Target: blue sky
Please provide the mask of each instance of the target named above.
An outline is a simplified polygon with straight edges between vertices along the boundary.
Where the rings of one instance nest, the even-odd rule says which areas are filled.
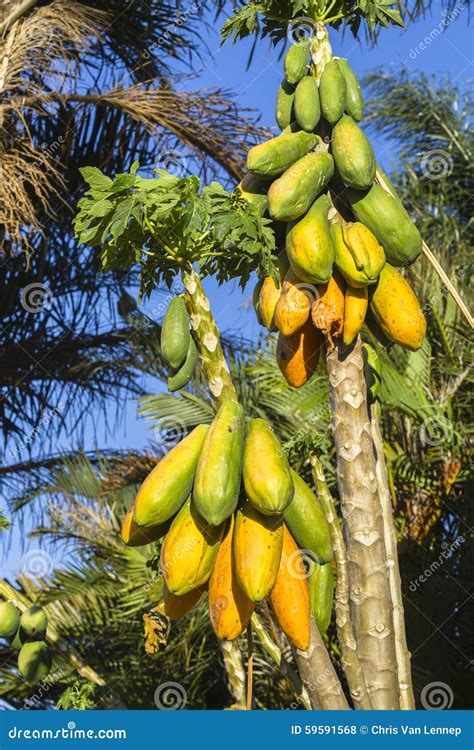
[[[468,26],[468,11],[462,2],[458,2],[455,20],[449,21],[442,12],[441,3],[434,3],[432,14],[414,23],[404,30],[393,27],[381,33],[377,45],[373,47],[356,42],[350,34],[332,33],[331,38],[335,54],[349,58],[352,66],[360,78],[377,67],[388,73],[405,67],[413,73],[422,72],[440,79],[446,74],[464,91],[472,75],[472,31]],[[216,24],[210,18],[211,28],[203,32],[203,38],[212,53],[202,64],[197,76],[188,87],[217,87],[233,90],[241,106],[256,109],[261,115],[261,124],[268,126],[274,126],[274,100],[276,91],[282,77],[282,62],[276,50],[266,40],[259,45],[250,68],[246,69],[251,42],[246,40],[233,46],[229,41],[221,48],[219,38],[220,19]],[[250,301],[252,289],[249,285],[243,294],[235,282],[219,288],[212,280],[206,280],[205,286],[212,303],[212,308],[218,324],[223,331],[255,339],[260,331]],[[111,412],[108,430],[103,419],[98,420],[96,434],[90,428],[85,434],[86,448],[90,449],[96,447],[139,448],[145,445],[153,435],[148,424],[138,417],[136,402],[123,403],[122,418],[115,424],[115,411]],[[4,555],[2,561],[2,575],[10,576],[19,569],[22,554],[21,539],[18,530],[9,533],[8,555]],[[388,170],[397,157],[396,150],[390,142],[372,137],[372,142],[378,158]],[[24,549],[38,546],[37,541],[26,542],[22,534]],[[147,382],[148,390],[160,389],[159,383]],[[145,308],[153,309],[157,301],[156,297]],[[61,447],[65,449],[71,448],[66,441]],[[175,73],[183,73],[181,66]]]

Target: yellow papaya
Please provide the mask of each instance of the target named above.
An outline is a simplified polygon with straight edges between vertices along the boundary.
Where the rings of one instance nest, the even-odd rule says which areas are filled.
[[[315,151],[304,156],[291,166],[277,179],[271,185],[268,191],[268,209],[271,217],[277,221],[291,221],[297,219],[305,214],[321,191],[330,179],[334,171],[334,160],[328,152],[322,151]]]
[[[208,580],[215,562],[224,530],[224,524],[218,527],[208,525],[195,509],[189,498],[175,517],[165,538],[161,550],[161,569],[168,588],[172,593],[181,596],[202,585]]]
[[[294,488],[289,463],[281,444],[271,426],[266,420],[257,418],[248,421],[243,462],[243,478],[245,490],[248,498],[257,510],[265,514],[277,514],[283,512],[292,500],[294,492]]]
[[[199,425],[184,439],[163,457],[141,485],[134,503],[134,521],[139,526],[149,526],[162,524],[174,515],[182,505],[191,492],[200,451],[205,437],[209,428],[208,425]]]
[[[138,527],[134,520],[134,505],[127,512],[123,519],[121,531],[121,540],[128,546],[133,547],[146,545],[159,540],[167,533],[171,524],[171,519],[160,524],[144,527]]]
[[[289,385],[295,388],[301,387],[309,380],[316,370],[324,341],[322,336],[309,319],[304,326],[290,336],[279,335],[276,353],[276,359],[279,368]]]
[[[297,222],[289,225],[286,240],[286,249],[291,268],[300,279],[312,283],[324,283],[330,278],[334,259],[334,250],[329,230],[328,213],[331,206],[331,199],[326,195],[321,195],[313,204],[305,216]]]
[[[280,296],[281,291],[281,287],[277,286],[273,278],[269,276],[264,279],[260,292],[258,308],[264,326],[271,332],[277,330],[275,323],[274,316],[276,305]]]
[[[248,502],[247,502],[237,511],[234,534],[234,555],[237,579],[243,591],[254,602],[260,602],[269,594],[275,583],[280,562],[283,539],[283,526],[280,517],[266,516],[260,513]]]
[[[343,333],[343,341],[345,345],[350,345],[359,332],[364,322],[368,306],[368,292],[367,288],[355,288],[347,285],[345,295]]]
[[[237,187],[242,197],[249,203],[255,207],[260,215],[263,216],[267,208],[267,199],[268,183],[266,183],[254,175],[247,173]]]
[[[341,335],[343,330],[344,314],[344,304],[345,286],[344,281],[337,269],[334,269],[333,274],[326,284],[318,286],[319,296],[313,304],[311,314],[312,319],[314,326],[323,332],[328,338],[331,345],[332,339]]]
[[[381,270],[385,264],[385,252],[375,236],[370,229],[360,222],[343,222],[342,227],[342,233],[344,242],[352,258],[358,272],[364,275],[367,280],[368,285],[375,283]]]
[[[423,314],[421,307],[415,294],[406,280],[392,265],[387,262],[380,274],[379,280],[371,299],[370,308],[375,319],[383,334],[392,341],[410,350],[417,350],[422,346],[426,330],[426,320]]]
[[[178,620],[190,611],[198,602],[203,592],[203,588],[197,588],[192,590],[181,596],[178,596],[170,592],[165,582],[163,588],[163,601],[162,610],[169,620],[174,621]]]
[[[209,609],[211,624],[217,637],[222,640],[234,640],[240,635],[249,623],[255,604],[250,600],[240,586],[236,573],[235,557],[233,540],[234,536],[234,518],[231,517],[226,533],[219,550],[209,583]]]
[[[300,329],[309,318],[311,306],[316,294],[316,289],[308,284],[302,281],[289,269],[286,275],[283,283],[280,296],[275,307],[274,320],[277,328],[284,336],[288,336]]]
[[[279,625],[292,644],[301,651],[305,651],[309,648],[310,636],[310,603],[308,586],[303,558],[293,538],[284,525],[283,534],[283,544],[280,564],[275,585],[270,596],[271,604]]]

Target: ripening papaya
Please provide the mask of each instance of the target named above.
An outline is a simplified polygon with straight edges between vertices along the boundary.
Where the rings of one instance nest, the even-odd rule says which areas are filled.
[[[310,318],[304,326],[290,336],[279,335],[276,352],[276,359],[279,368],[289,385],[294,388],[298,388],[304,385],[316,371],[324,341],[321,333],[313,325]]]
[[[255,286],[253,291],[252,298],[252,302],[257,319],[258,323],[263,326],[263,320],[260,311],[260,301],[259,303],[260,294],[263,284],[263,279],[260,279]]]
[[[275,308],[274,319],[277,328],[284,336],[288,336],[294,333],[302,327],[309,317],[312,303],[316,294],[316,289],[310,285],[301,281],[290,269],[287,273],[282,286],[281,293]]]
[[[237,579],[242,589],[252,602],[258,602],[263,601],[274,586],[280,562],[283,539],[283,526],[280,517],[264,515],[255,509],[250,502],[246,502],[236,515],[234,534],[234,556]]]
[[[197,588],[192,590],[181,596],[178,596],[170,592],[165,582],[163,585],[163,601],[162,608],[165,615],[172,621],[177,621],[191,610],[198,602],[203,592],[203,588]]]
[[[330,223],[330,230],[335,256],[335,264],[349,285],[356,287],[364,287],[376,283],[381,269],[385,263],[385,255],[382,247],[369,229],[358,222],[350,225],[337,219]],[[357,227],[359,229],[347,231],[347,227]]]
[[[361,190],[370,187],[374,181],[376,170],[376,161],[374,152],[368,138],[354,120],[346,114],[338,121],[333,130],[332,137],[332,153],[336,167],[345,184]]]
[[[290,46],[284,58],[284,72],[286,80],[291,84],[295,85],[305,76],[307,68],[309,55],[310,43],[306,38]]]
[[[19,651],[18,660],[18,668],[23,677],[30,683],[34,684],[39,682],[47,676],[51,668],[52,660],[52,654],[47,644],[43,641],[31,641],[24,644]]]
[[[209,429],[208,425],[199,425],[184,439],[163,457],[141,485],[134,503],[134,521],[139,526],[153,526],[164,523],[177,512],[191,492],[200,451],[205,437]]]
[[[310,558],[322,564],[331,561],[333,557],[333,548],[330,530],[324,510],[317,496],[306,483],[295,471],[291,469],[295,490],[293,499],[285,512],[285,522],[293,537],[301,548],[308,552]]]
[[[36,605],[33,605],[22,613],[20,620],[20,628],[22,639],[33,638],[33,639],[46,633],[48,621],[48,617],[46,612],[43,608]]]
[[[289,463],[281,444],[269,423],[263,419],[258,418],[248,421],[243,462],[243,478],[245,490],[249,500],[258,511],[265,514],[278,514],[285,510],[293,498],[294,488]]]
[[[171,593],[181,596],[205,584],[209,577],[213,568],[224,531],[224,524],[217,527],[209,525],[199,514],[189,498],[178,513],[172,523],[169,531],[164,540],[161,550],[161,569],[167,586]]]
[[[189,321],[185,302],[182,296],[178,296],[173,298],[168,308],[163,321],[161,333],[161,350],[163,355],[171,367],[175,369],[179,368],[183,363],[188,352],[190,336]]]
[[[268,207],[270,215],[275,221],[291,221],[297,219],[306,213],[315,199],[330,179],[334,170],[334,162],[332,157],[328,152],[317,151],[306,155],[300,159],[289,168],[277,179],[271,185],[268,192]]]
[[[272,332],[277,330],[274,318],[275,308],[281,293],[281,287],[277,286],[273,278],[269,276],[264,279],[259,296],[259,312],[263,324],[268,330]]]
[[[260,215],[263,216],[267,208],[267,199],[268,183],[251,174],[246,174],[237,187],[242,197],[249,203],[255,207]]]
[[[296,120],[303,130],[310,132],[314,131],[321,117],[321,110],[319,96],[319,89],[316,81],[314,77],[310,75],[301,79],[294,92],[294,111]]]
[[[381,385],[382,369],[379,357],[375,349],[365,342],[362,345],[363,370],[367,389],[368,400],[372,404],[376,399],[380,390]]]
[[[362,118],[364,105],[360,84],[356,75],[345,58],[337,58],[337,64],[344,78],[346,86],[345,110],[354,120],[358,121]]]
[[[379,280],[371,299],[370,306],[376,321],[385,335],[392,341],[410,350],[417,350],[422,346],[426,330],[426,321],[417,298],[407,281],[403,277],[393,266],[387,263],[381,271]]]
[[[319,86],[321,109],[324,117],[332,126],[342,117],[346,103],[346,86],[345,79],[339,67],[337,60],[333,59],[325,65],[322,73]]]
[[[0,602],[0,638],[9,638],[14,636],[19,628],[20,616],[15,606],[12,602]]]
[[[171,518],[163,523],[144,527],[139,527],[134,520],[135,507],[132,505],[125,515],[123,519],[121,531],[121,540],[128,546],[133,547],[146,545],[159,540],[167,533],[171,524]]]
[[[359,191],[351,188],[347,190],[344,196],[357,219],[372,231],[384,250],[387,261],[393,265],[400,266],[413,262],[421,252],[422,240],[420,233],[401,203],[399,199],[386,192],[380,185],[374,184],[369,190]]]
[[[321,635],[325,635],[331,622],[331,617],[334,595],[334,582],[333,565],[329,563],[322,565],[312,564],[308,581],[309,585],[310,605],[311,611],[319,631]]]
[[[343,330],[344,314],[345,282],[338,270],[334,268],[333,273],[329,281],[322,285],[318,285],[319,297],[314,301],[311,312],[312,321],[315,327],[320,330],[328,337],[330,344],[332,344],[332,339],[340,336]]]
[[[275,115],[277,123],[282,130],[290,126],[292,121],[292,117],[295,94],[295,88],[285,78],[278,89],[276,101]]]
[[[230,401],[222,404],[217,413],[203,442],[197,466],[193,490],[193,501],[198,512],[208,523],[218,526],[232,514],[237,504],[240,488],[244,433],[244,416],[243,407],[237,402]]]
[[[331,199],[326,195],[321,195],[313,204],[305,216],[295,223],[289,225],[286,240],[286,249],[291,268],[300,279],[312,283],[324,283],[330,278],[334,259],[334,250],[329,230],[328,213],[331,206]]]
[[[192,336],[190,336],[188,350],[185,360],[179,369],[168,377],[167,382],[168,391],[174,392],[183,388],[191,379],[196,368],[198,354],[196,345]]]
[[[361,329],[364,322],[368,306],[368,292],[367,288],[355,288],[348,285],[345,292],[343,331],[343,344],[350,345]]]
[[[295,541],[286,527],[284,525],[282,555],[275,585],[270,596],[270,601],[278,623],[282,630],[294,646],[301,651],[305,651],[309,648],[310,636],[310,611],[309,592],[303,559]]]
[[[317,135],[307,133],[303,131],[285,133],[255,146],[250,149],[247,156],[247,168],[249,172],[265,177],[275,177],[281,174],[315,147],[320,140]]]

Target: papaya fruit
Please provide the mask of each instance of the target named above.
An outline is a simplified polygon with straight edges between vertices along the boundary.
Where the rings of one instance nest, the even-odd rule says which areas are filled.
[[[345,111],[355,120],[358,121],[362,118],[364,106],[360,84],[356,75],[345,58],[337,58],[337,64],[344,78],[346,86]]]
[[[315,78],[310,75],[301,79],[294,92],[294,111],[296,120],[302,129],[308,132],[313,132],[321,117],[321,110],[319,98],[319,89]]]
[[[244,416],[243,407],[238,403],[231,401],[222,404],[218,411],[204,440],[198,461],[193,490],[193,502],[199,514],[210,524],[218,526],[232,514],[237,504],[240,487],[244,434]]]
[[[284,74],[287,81],[291,84],[295,85],[305,76],[308,64],[310,44],[309,40],[305,39],[292,45],[287,52],[284,59]]]
[[[366,316],[366,320],[365,322],[369,330],[380,345],[386,348],[392,346],[394,342],[384,334],[382,330],[378,324],[372,312],[369,299],[369,307]]]
[[[282,131],[291,125],[292,120],[293,108],[295,96],[295,88],[284,78],[279,88],[277,93],[275,113],[276,121]]]
[[[257,603],[264,600],[274,586],[280,562],[283,539],[283,526],[280,518],[275,516],[265,516],[255,509],[250,502],[246,502],[236,515],[234,534],[234,554],[236,575],[241,588],[250,600]]]
[[[23,612],[20,618],[20,626],[21,636],[24,640],[37,637],[45,634],[47,629],[48,617],[44,609],[38,606],[34,605]]]
[[[413,262],[421,252],[422,240],[420,233],[399,200],[385,191],[380,185],[374,184],[369,190],[361,191],[349,188],[344,195],[350,207],[357,219],[370,229],[384,249],[387,261],[393,265],[400,266]]]
[[[173,374],[168,377],[167,382],[168,391],[174,392],[183,388],[190,380],[195,371],[198,355],[196,345],[192,336],[190,336],[188,350],[185,360],[179,369]]]
[[[275,308],[274,319],[277,328],[284,336],[288,336],[294,333],[302,327],[309,317],[312,302],[316,294],[316,289],[305,283],[301,282],[291,269],[287,272],[282,286],[281,293]]]
[[[348,223],[337,220],[331,223],[330,230],[335,252],[335,264],[344,277],[348,284],[354,287],[362,287],[375,284],[378,278],[379,274],[385,263],[385,255],[384,250],[370,230],[359,222]]]
[[[295,541],[285,525],[283,531],[283,542],[281,559],[275,585],[270,595],[270,601],[278,623],[282,630],[294,646],[301,651],[305,651],[309,648],[310,636],[310,611],[309,592],[303,559]]]
[[[322,285],[318,285],[319,297],[314,301],[311,312],[312,321],[315,327],[323,332],[328,338],[330,344],[332,345],[332,339],[340,336],[343,332],[344,316],[345,286],[344,280],[338,270],[335,268],[329,281]]]
[[[300,159],[290,167],[277,179],[271,185],[268,192],[268,209],[271,217],[278,221],[289,221],[297,219],[304,215],[334,173],[334,162],[332,156],[327,152],[317,151],[306,155]]]
[[[303,131],[284,133],[255,146],[250,149],[247,156],[247,168],[249,172],[265,177],[275,177],[281,174],[315,147],[319,141],[319,137],[314,134],[310,134]]]
[[[199,514],[189,498],[182,507],[173,521],[161,547],[161,569],[167,586],[170,592],[178,596],[182,596],[206,583],[213,568],[224,531],[224,524],[217,527],[209,525]]]
[[[312,564],[308,581],[309,585],[310,607],[317,626],[321,635],[325,635],[331,622],[331,617],[334,595],[334,580],[333,567],[331,563],[320,565]]]
[[[378,283],[371,298],[370,307],[377,323],[385,335],[392,341],[410,350],[417,350],[422,346],[426,330],[426,321],[417,298],[407,281],[403,277],[391,264],[387,263],[381,271]]]
[[[317,496],[300,476],[292,468],[291,472],[295,489],[293,500],[285,511],[285,523],[299,547],[308,552],[310,558],[320,563],[330,562],[333,558],[333,549],[330,529],[323,509]]]
[[[322,73],[319,86],[320,100],[322,113],[325,119],[333,126],[343,114],[346,103],[346,84],[345,79],[339,67],[337,60],[333,59],[325,65]]]
[[[163,355],[171,367],[175,369],[179,368],[183,363],[188,352],[190,336],[189,321],[185,303],[183,297],[178,296],[173,298],[168,308],[163,321],[161,332],[161,350]]]
[[[197,603],[201,597],[203,592],[203,588],[196,588],[181,596],[178,596],[170,592],[165,582],[163,585],[163,600],[162,609],[167,618],[172,621],[177,621],[189,612]]]
[[[334,259],[334,250],[329,230],[328,213],[332,200],[326,195],[321,195],[313,204],[305,216],[297,222],[289,225],[286,240],[286,249],[291,268],[300,279],[312,283],[324,283],[330,278]]]
[[[379,164],[377,164],[377,172],[380,176],[385,184],[386,188],[388,188],[388,191],[403,207],[403,203],[394,186],[392,181]]]
[[[262,513],[271,515],[283,512],[289,504],[293,498],[294,488],[288,461],[280,442],[269,423],[263,419],[258,418],[248,421],[243,461],[243,478],[245,490],[248,498],[254,507]]]
[[[23,677],[30,683],[35,684],[44,679],[48,674],[51,668],[52,660],[52,654],[47,644],[43,641],[32,641],[24,644],[19,651],[18,660],[18,668]]]
[[[246,174],[237,187],[242,197],[249,203],[255,207],[260,215],[263,216],[267,208],[267,198],[268,184],[252,174]]]
[[[264,278],[259,296],[259,312],[264,326],[271,332],[277,330],[274,318],[275,308],[281,293],[281,287],[277,286],[277,285],[271,276]]]
[[[184,439],[163,457],[141,485],[134,503],[134,522],[141,527],[155,526],[165,522],[177,512],[191,492],[200,451],[205,437],[209,429],[208,425],[199,425]]]
[[[219,550],[216,561],[209,582],[209,609],[211,624],[217,637],[222,640],[233,640],[239,637],[249,623],[255,605],[248,597],[239,584],[236,572],[234,545],[234,519],[231,517],[227,530]]]
[[[332,153],[336,167],[344,183],[354,188],[361,189],[369,188],[374,181],[376,170],[376,161],[373,149],[367,137],[351,116],[344,115],[334,127],[332,135]]]
[[[324,341],[321,333],[315,327],[309,318],[305,325],[290,336],[279,335],[276,352],[276,359],[279,368],[289,385],[294,388],[298,388],[304,385],[316,371]]]
[[[128,546],[133,547],[146,545],[159,540],[167,533],[171,524],[171,518],[161,524],[143,527],[138,527],[134,520],[134,506],[131,506],[127,512],[123,519],[121,531],[121,540]]]
[[[347,285],[345,293],[343,333],[343,344],[350,345],[361,329],[364,322],[368,306],[368,291],[366,287],[357,288]]]
[[[382,373],[381,363],[378,355],[375,349],[367,343],[363,343],[362,347],[363,369],[367,390],[368,399],[369,403],[373,403],[376,399],[380,390]]]
[[[260,313],[260,304],[259,300],[260,294],[263,284],[263,278],[257,282],[254,288],[252,296],[252,302],[257,319],[258,323],[263,326],[263,321],[262,317]]]
[[[0,602],[0,638],[9,638],[14,636],[19,628],[20,616],[15,606],[12,602]]]

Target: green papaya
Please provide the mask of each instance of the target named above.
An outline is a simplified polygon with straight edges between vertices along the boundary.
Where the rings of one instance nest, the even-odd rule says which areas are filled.
[[[302,129],[308,132],[312,132],[319,122],[321,115],[321,110],[319,98],[319,89],[315,78],[311,76],[305,76],[298,84],[294,93],[294,109],[296,121],[300,125]]]
[[[370,309],[383,334],[392,341],[414,352],[422,346],[426,330],[426,320],[416,295],[404,277],[390,264],[386,263],[380,274],[378,282],[370,302]]]
[[[319,87],[321,109],[324,117],[330,124],[334,125],[340,118],[343,114],[346,102],[346,86],[345,79],[339,67],[337,60],[333,59],[324,66],[321,77]]]
[[[259,325],[264,325],[262,317],[260,310],[260,295],[264,280],[260,279],[255,286],[253,291],[252,298],[252,302]]]
[[[364,287],[376,283],[379,274],[385,263],[385,255],[383,249],[371,231],[359,222],[348,224],[338,219],[330,223],[330,230],[335,253],[335,263],[349,285],[358,288]]]
[[[267,208],[267,201],[268,183],[266,183],[254,175],[248,173],[239,184],[238,188],[243,198],[249,203],[255,207],[260,215],[263,216]]]
[[[190,380],[195,370],[197,361],[197,348],[192,336],[190,336],[188,350],[185,360],[178,371],[168,377],[167,384],[168,391],[173,392],[182,389]]]
[[[271,426],[266,420],[258,418],[250,420],[247,427],[243,461],[243,479],[246,493],[249,500],[258,511],[268,515],[281,513],[287,508],[293,498],[294,487],[289,464],[280,442],[274,432]]]
[[[275,115],[277,123],[282,130],[290,126],[292,119],[293,106],[295,97],[295,88],[288,81],[284,79],[279,88],[277,93]]]
[[[396,190],[396,189],[391,180],[378,163],[377,166],[377,172],[383,180],[386,186],[393,197],[403,206],[403,203]]]
[[[286,80],[291,84],[295,85],[305,76],[308,64],[310,41],[306,39],[292,45],[287,52],[284,61],[284,72]]]
[[[381,373],[382,371],[379,357],[375,349],[367,343],[363,343],[362,346],[363,370],[366,384],[369,403],[374,402],[378,395],[381,385]]]
[[[308,485],[292,468],[291,473],[294,486],[294,495],[292,501],[285,511],[285,522],[301,549],[306,550],[311,558],[322,564],[333,560],[333,549],[330,531],[326,516],[318,498]]]
[[[20,620],[20,616],[15,606],[12,602],[0,602],[0,638],[9,638],[14,636],[18,629]]]
[[[33,684],[37,683],[44,679],[48,674],[51,668],[52,660],[52,654],[47,644],[43,641],[33,641],[25,643],[21,648],[18,657],[18,668],[23,677],[29,682]]]
[[[359,191],[351,188],[347,190],[344,196],[357,219],[370,229],[383,247],[387,261],[393,265],[400,266],[413,262],[421,252],[422,240],[420,233],[408,214],[398,199],[390,195],[380,185],[374,184],[369,190]]]
[[[21,637],[25,639],[34,637],[45,634],[47,629],[48,619],[47,615],[44,609],[38,606],[34,605],[23,612],[20,618],[20,623]]]
[[[134,521],[139,526],[149,526],[162,524],[177,512],[191,492],[200,451],[205,437],[209,429],[208,425],[199,425],[185,438],[162,458],[145,480],[138,491],[134,506]]]
[[[338,121],[333,130],[332,139],[332,152],[337,169],[344,182],[349,186],[359,189],[364,189],[370,187],[374,181],[376,170],[376,161],[374,152],[370,143],[365,134],[350,116],[345,115]]]
[[[362,118],[364,105],[360,84],[356,75],[345,58],[337,58],[337,64],[344,78],[346,86],[346,93],[345,110],[354,120],[358,121]]]
[[[315,199],[332,176],[334,169],[334,160],[328,152],[317,151],[304,156],[287,170],[277,179],[271,185],[268,192],[268,205],[270,216],[276,221],[290,221],[298,218],[305,214]]]
[[[190,336],[189,323],[185,302],[182,296],[176,296],[171,302],[165,315],[162,326],[161,335],[161,349],[163,355],[171,367],[176,369],[180,367],[184,361],[188,352]]]
[[[334,250],[329,230],[328,213],[331,203],[331,199],[327,195],[323,195],[318,198],[305,216],[297,222],[289,225],[286,240],[286,249],[291,268],[296,275],[302,280],[311,283],[326,283],[331,276],[334,259]]]
[[[316,563],[311,566],[309,578],[310,605],[312,613],[319,631],[321,635],[326,634],[331,621],[331,617],[334,594],[334,582],[333,567],[331,563],[320,565]]]
[[[304,156],[316,146],[320,139],[317,135],[307,133],[303,131],[285,133],[253,147],[249,151],[247,157],[247,170],[259,176],[275,177],[281,174],[297,161]]]
[[[243,407],[235,402],[226,402],[220,408],[204,440],[198,462],[193,490],[193,501],[198,512],[208,523],[217,526],[227,519],[236,508],[240,487],[244,433],[244,416]]]

